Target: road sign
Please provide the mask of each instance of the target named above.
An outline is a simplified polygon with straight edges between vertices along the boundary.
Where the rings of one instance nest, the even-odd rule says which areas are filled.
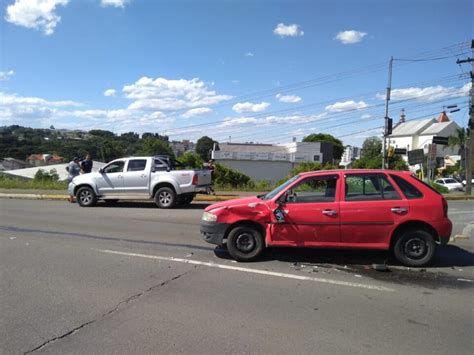
[[[424,153],[423,149],[415,149],[417,150],[412,150],[407,152],[408,157],[408,161],[409,165],[411,165],[422,164],[424,161]]]
[[[449,137],[434,136],[432,142],[433,143],[443,145],[448,145],[448,143]]]
[[[407,149],[405,148],[395,148],[394,154],[397,155],[406,155],[407,153]]]

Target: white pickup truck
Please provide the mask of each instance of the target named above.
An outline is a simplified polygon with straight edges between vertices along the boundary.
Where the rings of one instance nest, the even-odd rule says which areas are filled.
[[[103,200],[108,203],[114,203],[120,200],[148,200],[153,199],[159,208],[172,208],[176,206],[185,206],[190,204],[197,193],[204,192],[212,183],[210,170],[176,170],[177,166],[175,161],[165,156],[154,156],[152,157],[132,157],[117,159],[107,164],[97,172],[79,175],[73,179],[68,188],[69,194],[76,197],[78,204],[83,207],[93,206],[99,200]]]

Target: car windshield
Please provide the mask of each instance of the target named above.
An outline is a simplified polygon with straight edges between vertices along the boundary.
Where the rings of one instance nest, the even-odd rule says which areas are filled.
[[[448,183],[457,183],[457,181],[453,179],[445,179],[445,182]]]
[[[262,195],[259,195],[259,199],[260,198],[264,200],[269,200],[273,198],[277,195],[288,186],[299,178],[299,175],[296,175],[285,182],[270,192],[266,194]]]

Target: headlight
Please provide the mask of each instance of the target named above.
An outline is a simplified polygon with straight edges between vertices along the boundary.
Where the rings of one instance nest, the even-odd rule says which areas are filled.
[[[202,220],[204,221],[211,222],[215,222],[217,220],[217,216],[209,212],[204,212],[202,216]]]

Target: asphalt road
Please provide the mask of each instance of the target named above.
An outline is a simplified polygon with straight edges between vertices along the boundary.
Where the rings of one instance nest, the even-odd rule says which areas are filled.
[[[36,353],[207,353],[264,353],[459,354],[472,354],[474,350],[473,264],[473,239],[457,239],[455,243],[439,250],[433,268],[411,269],[396,265],[385,252],[368,252],[279,249],[270,250],[260,262],[241,264],[230,260],[225,250],[217,249],[201,240],[198,225],[204,204],[192,204],[188,210],[158,210],[151,204],[122,203],[114,207],[85,208],[59,201],[2,200],[0,206],[0,354]],[[449,212],[455,226],[454,234],[473,233],[465,226],[474,221],[474,201],[451,201]],[[372,264],[388,261],[389,272],[372,270]]]

